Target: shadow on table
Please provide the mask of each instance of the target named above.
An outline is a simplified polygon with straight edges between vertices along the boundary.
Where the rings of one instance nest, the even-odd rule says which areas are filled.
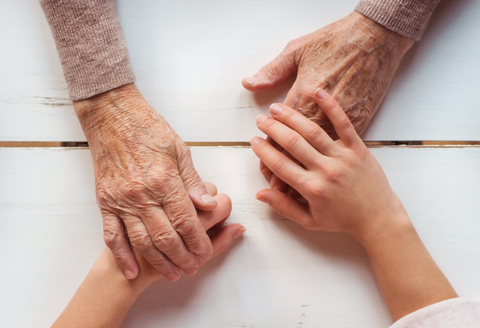
[[[278,270],[285,267],[285,263],[273,263],[265,264],[257,262],[262,260],[262,256],[257,256],[255,247],[260,244],[243,239],[239,239],[225,253],[208,263],[193,277],[182,277],[179,282],[171,283],[164,281],[157,282],[148,288],[136,302],[126,319],[123,327],[141,327],[174,325],[194,320],[206,320],[205,316],[211,316],[211,312],[201,313],[203,307],[202,302],[211,303],[214,308],[219,308],[218,300],[214,299],[214,292],[209,281],[217,277],[229,256],[238,256],[243,262],[250,252],[252,262],[245,265],[245,278],[249,281],[233,284],[231,296],[227,301],[234,303],[234,299],[238,296],[238,304],[244,305],[239,308],[233,309],[241,317],[250,318],[253,304],[243,304],[246,300],[242,291],[237,295],[238,289],[247,284],[253,289],[258,289],[258,297],[253,297],[258,303],[263,298],[262,293],[268,293],[275,281],[283,281],[284,276],[272,276],[266,287],[264,277],[260,277],[257,282],[252,267],[263,268],[269,272],[277,272],[271,266],[278,266]],[[309,254],[317,254],[319,260],[340,270],[354,272],[357,283],[367,286],[375,285],[374,277],[366,253],[358,242],[347,234],[309,231],[297,224],[280,216],[270,210],[267,216],[257,218],[268,220],[269,229],[282,231],[293,239],[294,244],[299,242]],[[375,303],[383,304],[380,291],[370,289],[366,302],[372,301],[372,296]],[[219,281],[218,289],[221,297],[225,297],[225,281]],[[231,274],[232,280],[242,276],[237,267],[231,269],[238,271]],[[383,311],[388,319],[388,312],[386,308],[379,308],[379,314]],[[313,267],[306,262],[305,271],[309,272]],[[248,233],[244,238],[259,239],[258,235],[249,237]],[[275,248],[276,243],[281,242],[278,239],[270,245]],[[289,258],[293,254],[284,254],[285,258]],[[193,323],[187,327],[197,327]],[[184,318],[189,315],[189,319]]]
[[[398,69],[392,82],[391,87],[385,98],[364,134],[367,135],[369,131],[376,123],[379,114],[383,109],[384,104],[388,103],[389,97],[393,97],[395,90],[399,90],[403,84],[411,82],[410,78],[413,74],[425,61],[430,59],[428,54],[437,43],[441,41],[439,36],[443,35],[457,23],[458,17],[462,17],[464,12],[470,10],[470,7],[476,2],[473,0],[458,0],[456,1],[441,1],[439,5],[435,9],[425,33],[420,41],[415,43],[412,48],[408,51]],[[415,120],[415,116],[410,119]]]

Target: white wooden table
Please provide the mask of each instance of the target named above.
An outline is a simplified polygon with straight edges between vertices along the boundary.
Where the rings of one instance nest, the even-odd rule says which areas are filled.
[[[124,327],[387,327],[391,322],[363,249],[347,235],[310,232],[276,215],[254,198],[255,192],[267,186],[258,171],[256,158],[248,147],[192,147],[194,162],[202,178],[213,182],[235,202],[230,221],[244,224],[248,232],[228,252],[206,266],[195,277],[183,278],[177,283],[158,282],[145,292],[127,315]],[[153,1],[119,0],[118,5],[139,87],[154,107],[163,114],[186,141],[247,141],[257,133],[254,120],[272,101],[281,101],[286,90],[255,97],[242,89],[240,81],[274,57],[289,40],[317,29],[349,13],[357,2],[352,0],[242,1]],[[93,173],[88,148],[0,148],[0,327],[47,327],[57,318],[103,248],[101,216],[95,202]],[[480,140],[480,102],[477,95],[480,85],[480,66],[475,64],[480,55],[480,1],[457,0],[440,4],[424,39],[408,53],[381,108],[364,137],[370,141],[401,140]],[[431,148],[383,147],[371,149],[383,167],[394,189],[402,200],[427,247],[461,296],[480,296],[480,148]],[[39,5],[28,0],[0,1],[0,141],[85,141],[70,103],[53,41]]]

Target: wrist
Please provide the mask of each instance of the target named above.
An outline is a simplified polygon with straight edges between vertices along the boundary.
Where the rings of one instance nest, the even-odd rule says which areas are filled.
[[[393,31],[357,11],[353,11],[350,15],[352,18],[353,22],[359,30],[367,36],[371,36],[378,40],[387,44],[396,53],[403,57],[406,52],[412,47],[415,42],[415,40],[404,36]]]
[[[121,126],[111,126],[115,124],[119,125],[128,121],[127,117],[132,117],[132,110],[139,111],[145,107],[143,103],[144,101],[142,95],[133,83],[130,83],[86,99],[73,102],[74,108],[77,116],[80,122],[88,140],[92,131],[99,132],[106,128],[121,128]]]
[[[413,240],[417,241],[419,238],[417,233],[410,219],[404,210],[402,214],[398,213],[389,226],[385,228],[383,232],[370,239],[359,240],[359,241],[369,255],[376,252],[377,250],[384,249],[389,244],[395,244],[400,245],[404,243],[408,243]]]
[[[116,289],[124,291],[130,297],[134,297],[135,299],[150,285],[158,279],[154,276],[148,274],[144,271],[150,271],[140,267],[140,272],[136,279],[130,280],[126,278],[124,274],[118,266],[111,252],[108,248],[105,248],[98,260],[92,268],[90,273],[94,279],[109,281],[109,283],[113,284]]]

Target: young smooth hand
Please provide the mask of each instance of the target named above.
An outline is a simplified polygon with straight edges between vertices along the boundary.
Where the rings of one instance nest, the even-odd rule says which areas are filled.
[[[327,115],[340,139],[334,141],[321,127],[285,105],[275,103],[271,108],[272,118],[261,114],[257,119],[257,125],[274,143],[269,142],[259,137],[253,138],[251,142],[253,150],[263,163],[279,178],[295,189],[296,193],[272,189],[262,190],[257,193],[257,199],[267,203],[280,214],[312,230],[319,230],[348,233],[358,240],[366,250],[378,283],[394,321],[417,310],[438,302],[457,297],[457,295],[424,246],[400,201],[391,188],[381,167],[360,138],[346,114],[336,101],[322,89],[315,91],[315,100],[322,111]],[[281,152],[281,147],[288,153]]]
[[[139,273],[135,279],[127,279],[124,275],[123,270],[117,265],[116,260],[110,249],[106,247],[66,308],[51,328],[78,327],[106,327],[113,328],[120,327],[124,317],[139,295],[154,281],[164,278],[141,254],[138,250],[132,249],[139,266]],[[217,189],[212,183],[206,183],[206,188],[219,204],[213,211],[198,211],[198,218],[205,230],[209,231],[210,239],[213,246],[213,253],[212,258],[216,257],[230,246],[234,239],[244,233],[245,228],[239,224],[233,224],[223,227],[216,231],[228,217],[231,211],[231,202],[228,196],[224,194],[217,194]],[[199,257],[198,262],[201,267],[209,260]]]
[[[257,198],[268,204],[280,214],[296,222],[309,229],[348,233],[363,242],[376,238],[395,223],[395,218],[403,218],[404,210],[402,204],[391,188],[381,167],[362,141],[346,114],[333,97],[319,88],[315,93],[315,100],[320,108],[328,117],[335,128],[336,134],[341,138],[335,141],[318,125],[286,105],[274,104],[270,109],[272,117],[261,115],[257,118],[257,127],[286,151],[289,156],[280,151],[269,142],[259,137],[253,138],[251,142],[254,152],[273,173],[297,191],[306,201],[302,201],[288,193],[273,189],[262,190],[257,193]]]

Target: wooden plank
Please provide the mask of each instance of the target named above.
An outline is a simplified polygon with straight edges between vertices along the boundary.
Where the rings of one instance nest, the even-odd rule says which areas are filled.
[[[267,206],[255,200],[255,192],[268,186],[258,171],[256,158],[250,148],[194,148],[192,152],[196,166],[202,177],[217,184],[219,190],[230,195],[234,204],[230,221],[242,223],[248,229],[244,237],[235,244],[228,253],[211,262],[194,277],[181,279],[178,283],[157,282],[142,295],[127,316],[124,327],[272,327],[387,327],[390,323],[389,315],[376,284],[365,253],[353,239],[343,234],[311,232],[272,213]],[[48,327],[61,312],[103,248],[101,218],[95,202],[94,181],[88,149],[28,149],[0,148],[0,262],[4,265],[0,275],[0,327]],[[377,148],[372,151],[384,168],[393,187],[402,200],[430,252],[461,296],[478,296],[480,292],[478,273],[480,269],[480,183],[480,148],[448,149]]]
[[[242,88],[240,82],[243,77],[253,74],[263,65],[274,58],[290,40],[311,32],[348,14],[355,6],[356,0],[239,1],[193,0],[169,1],[146,0],[140,5],[130,0],[118,0],[118,8],[124,28],[139,86],[147,99],[170,123],[185,141],[247,141],[257,133],[254,120],[258,114],[267,112],[270,103],[283,100],[289,85],[275,92],[254,96]],[[480,87],[480,66],[476,63],[480,55],[480,44],[477,37],[480,32],[480,2],[464,0],[441,2],[423,40],[409,52],[379,112],[365,135],[365,140],[480,140],[478,101],[477,91]],[[0,81],[0,141],[85,141],[84,136],[70,104],[60,65],[51,34],[39,5],[28,0],[0,0],[0,34],[2,38]]]

